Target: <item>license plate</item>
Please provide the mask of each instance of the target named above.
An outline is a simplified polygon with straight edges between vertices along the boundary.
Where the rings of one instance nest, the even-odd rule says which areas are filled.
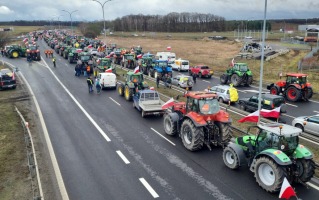
[[[13,85],[9,85],[6,87],[10,88],[14,86]]]

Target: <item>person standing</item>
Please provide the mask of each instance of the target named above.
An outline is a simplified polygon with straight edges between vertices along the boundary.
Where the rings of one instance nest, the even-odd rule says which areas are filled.
[[[157,88],[159,88],[160,78],[158,75],[156,78],[156,84]]]
[[[197,76],[194,72],[193,74],[193,80],[195,84],[196,82]]]
[[[93,92],[93,88],[94,82],[90,76],[87,78],[88,90],[89,88],[89,93]]]
[[[101,85],[100,80],[99,78],[96,78],[96,82],[95,85],[97,92],[97,94],[100,94],[101,89]]]
[[[54,57],[52,58],[53,66],[56,67],[56,58]]]

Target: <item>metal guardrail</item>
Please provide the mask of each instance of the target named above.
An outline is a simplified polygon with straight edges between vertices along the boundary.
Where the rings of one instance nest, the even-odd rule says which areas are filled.
[[[29,169],[31,180],[31,187],[33,194],[33,200],[39,200],[44,199],[43,194],[39,171],[36,156],[33,142],[30,130],[28,126],[28,122],[26,122],[23,116],[16,106],[15,108],[16,112],[17,112],[21,119],[21,123],[24,131],[24,136],[27,152],[28,167]]]

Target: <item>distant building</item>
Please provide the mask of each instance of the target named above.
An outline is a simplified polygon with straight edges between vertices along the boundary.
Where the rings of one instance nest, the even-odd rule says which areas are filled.
[[[306,31],[308,29],[319,29],[319,25],[298,25],[298,31]]]

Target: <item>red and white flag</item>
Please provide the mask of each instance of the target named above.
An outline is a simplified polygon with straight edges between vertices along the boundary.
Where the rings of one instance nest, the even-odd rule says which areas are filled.
[[[171,46],[167,46],[167,50],[170,51],[171,50]]]
[[[259,114],[259,110],[256,111],[252,113],[247,116],[244,117],[237,121],[240,122],[258,122]]]
[[[139,66],[137,66],[134,70],[134,74],[139,72],[140,70],[139,71]]]
[[[166,103],[162,105],[162,108],[163,110],[168,108],[174,105],[174,99],[172,98],[170,99],[166,102]]]
[[[280,192],[279,197],[279,198],[288,199],[289,199],[293,196],[297,197],[295,192],[291,185],[289,183],[287,179],[286,178],[285,176]]]
[[[233,58],[231,62],[231,66],[234,66],[235,63],[234,58]]]
[[[110,69],[105,70],[105,73],[112,73],[112,68],[108,68]]]
[[[142,54],[140,54],[136,56],[138,57],[136,58],[141,59],[142,58]]]
[[[12,76],[12,80],[15,80],[15,72],[13,70]]]
[[[23,41],[24,43],[28,41],[28,38],[24,38]]]
[[[279,118],[280,114],[280,107],[278,107],[276,108],[271,110],[261,109],[260,114],[262,116],[266,118]]]

